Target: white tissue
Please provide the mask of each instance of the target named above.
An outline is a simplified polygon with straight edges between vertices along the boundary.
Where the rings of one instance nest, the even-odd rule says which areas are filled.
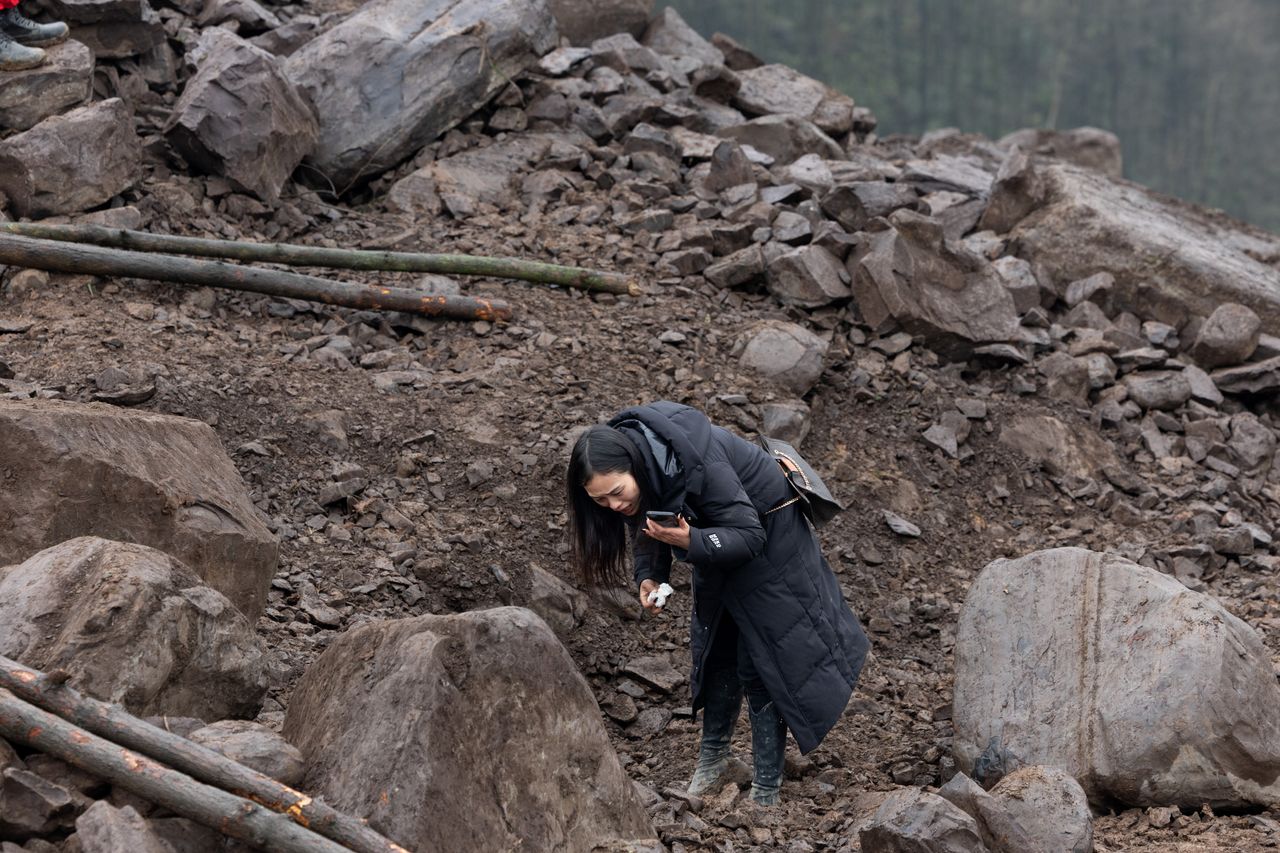
[[[649,603],[659,608],[664,607],[668,597],[674,593],[674,589],[668,583],[663,583],[655,590],[650,592],[648,598]]]

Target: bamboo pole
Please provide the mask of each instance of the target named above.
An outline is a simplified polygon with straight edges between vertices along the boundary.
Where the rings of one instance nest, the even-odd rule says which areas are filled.
[[[67,686],[55,675],[46,675],[0,655],[0,688],[7,689],[18,698],[51,713],[107,740],[157,760],[201,782],[217,786],[288,816],[297,823],[339,843],[357,853],[409,853],[404,848],[388,840],[360,821],[203,746],[137,719],[119,707],[90,698]]]
[[[634,296],[641,295],[639,284],[633,279],[621,274],[517,259],[451,254],[433,254],[341,249],[284,244],[264,244],[164,235],[92,225],[66,225],[35,223],[1,223],[0,229],[21,236],[142,251],[211,257],[243,261],[373,271],[417,272],[505,278]]]
[[[0,263],[50,271],[143,279],[216,287],[319,302],[351,308],[401,311],[437,318],[468,320],[510,320],[512,313],[510,305],[502,300],[428,294],[404,289],[340,282],[278,270],[261,269],[215,261],[149,254],[17,236],[0,232]]]
[[[14,696],[10,691],[0,688],[0,736],[51,755],[178,814],[271,853],[350,853],[345,847],[255,803],[202,783],[133,751],[123,749]]]

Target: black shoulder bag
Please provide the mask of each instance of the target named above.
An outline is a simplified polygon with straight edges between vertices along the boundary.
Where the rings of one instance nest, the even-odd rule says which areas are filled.
[[[816,472],[789,443],[760,434],[757,439],[760,446],[777,461],[796,495],[770,512],[798,501],[804,513],[815,527],[823,526],[845,508],[832,495]]]

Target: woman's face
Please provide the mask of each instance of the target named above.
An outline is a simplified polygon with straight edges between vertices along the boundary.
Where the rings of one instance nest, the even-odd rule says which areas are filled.
[[[640,493],[638,483],[630,472],[613,472],[611,473],[599,473],[588,479],[584,486],[589,497],[601,506],[627,516],[633,516],[638,511],[640,503]]]

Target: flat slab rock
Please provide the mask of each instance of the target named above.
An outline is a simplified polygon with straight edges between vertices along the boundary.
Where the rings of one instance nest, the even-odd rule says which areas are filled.
[[[1174,578],[1115,556],[1072,547],[1035,552],[1018,560],[997,560],[985,567],[968,593],[957,627],[954,709],[956,762],[967,774],[994,738],[1020,763],[1059,766],[1077,779],[1092,801],[1113,800],[1136,806],[1161,805],[1239,807],[1270,804],[1280,799],[1280,696],[1269,654],[1255,632],[1210,597],[1189,590]]]
[[[10,520],[0,528],[0,565],[19,562],[42,549],[79,535],[95,535],[145,544],[178,557],[211,587],[225,595],[251,620],[260,615],[278,560],[278,544],[253,504],[245,484],[210,426],[192,419],[123,410],[109,405],[28,400],[0,402],[0,467],[13,475],[0,494],[0,517]]]
[[[628,661],[621,670],[625,674],[630,675],[643,681],[667,693],[671,692],[686,680],[685,676],[672,665],[668,657],[664,655],[653,655],[633,659]]]
[[[49,60],[45,65],[24,71],[5,73],[4,85],[0,87],[0,130],[27,130],[46,118],[57,115],[86,102],[90,98],[95,57],[88,47],[79,41],[72,40],[47,49]]]
[[[638,795],[611,746],[591,689],[547,624],[527,609],[507,607],[447,616],[428,616],[366,624],[340,635],[302,677],[290,701],[282,733],[302,751],[308,769],[306,789],[341,810],[363,818],[388,837],[413,850],[587,850],[610,840],[652,838],[654,833]]]

